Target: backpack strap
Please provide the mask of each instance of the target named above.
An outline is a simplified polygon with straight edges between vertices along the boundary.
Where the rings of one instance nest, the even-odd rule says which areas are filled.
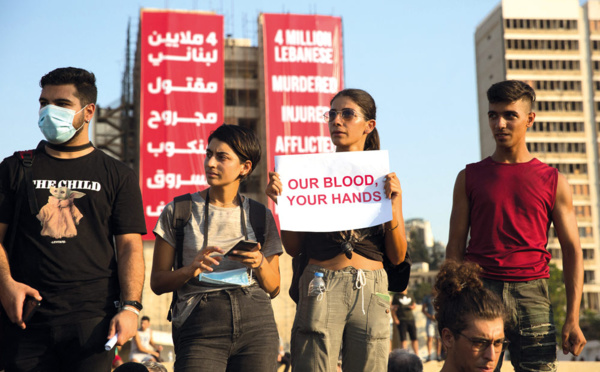
[[[173,215],[172,226],[175,230],[176,245],[175,249],[176,253],[177,265],[175,269],[183,267],[183,250],[184,232],[184,228],[190,220],[192,211],[192,197],[190,193],[181,195],[174,198],[174,211]]]
[[[174,270],[183,267],[183,253],[184,229],[191,217],[192,209],[192,197],[190,193],[187,194],[181,195],[174,198],[174,208],[172,226],[175,230],[176,245],[175,250],[176,263],[174,265]],[[172,300],[169,309],[167,318],[168,322],[172,320],[172,312],[177,300],[177,290],[173,290]]]
[[[266,208],[263,204],[249,198],[250,223],[255,234],[257,240],[261,245],[264,245],[265,239]]]
[[[8,241],[5,242],[5,248],[9,254],[16,237],[17,224],[21,210],[21,206],[25,197],[28,199],[30,210],[33,215],[37,215],[39,213],[39,209],[37,205],[37,201],[33,184],[32,167],[35,156],[35,150],[28,150],[24,151],[17,151],[13,154],[21,162],[17,174],[17,178],[15,196],[16,196],[13,219],[13,223],[10,228],[10,232],[8,236]],[[20,191],[25,188],[25,193]]]
[[[28,150],[26,151],[18,151],[17,153],[22,165],[22,168],[24,172],[24,179],[26,183],[26,188],[29,205],[32,215],[36,215],[40,212],[37,203],[37,199],[35,194],[35,190],[33,184],[33,172],[32,167],[35,156],[34,150]]]

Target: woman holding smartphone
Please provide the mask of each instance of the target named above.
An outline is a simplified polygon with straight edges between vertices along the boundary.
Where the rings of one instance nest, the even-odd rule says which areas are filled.
[[[407,248],[402,210],[402,192],[399,180],[393,172],[386,176],[384,188],[386,197],[392,201],[393,219],[383,225],[348,231],[339,231],[326,233],[282,231],[282,238],[286,252],[294,257],[302,253],[308,255],[309,261],[300,279],[299,289],[300,295],[292,333],[291,351],[292,357],[292,370],[305,371],[335,371],[340,351],[342,351],[342,367],[344,372],[361,371],[386,371],[389,348],[389,330],[390,310],[387,275],[383,267],[383,255],[387,256],[394,265],[404,261]],[[376,108],[374,100],[367,92],[357,89],[345,89],[336,94],[330,102],[331,108],[324,116],[329,125],[330,136],[337,152],[379,150],[379,138],[376,128]],[[308,296],[308,287],[316,272],[322,272],[327,290],[323,296]],[[275,203],[283,188],[278,174],[272,171],[266,193]]]
[[[278,294],[280,285],[279,256],[282,252],[281,243],[271,212],[265,208],[264,237],[259,236],[252,223],[251,213],[256,213],[249,199],[238,194],[240,183],[248,177],[258,164],[261,154],[259,142],[251,130],[239,126],[223,124],[209,136],[204,167],[209,188],[192,195],[192,211],[190,221],[185,225],[182,256],[184,265],[177,268],[176,235],[173,227],[174,203],[169,203],[164,209],[154,230],[156,238],[150,288],[157,294],[176,291],[176,300],[172,308],[173,335],[176,357],[175,371],[276,371],[278,336],[270,299]],[[264,239],[264,244],[254,244],[252,248],[231,249],[240,241],[259,241]]]

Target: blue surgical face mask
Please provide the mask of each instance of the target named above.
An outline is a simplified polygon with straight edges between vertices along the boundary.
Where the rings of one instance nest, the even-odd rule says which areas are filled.
[[[202,283],[216,285],[232,285],[245,286],[249,285],[249,278],[247,269],[243,268],[239,269],[225,271],[221,272],[205,273],[200,274],[199,279]]]
[[[83,107],[80,111],[77,111],[49,104],[40,109],[39,114],[39,119],[38,124],[41,131],[47,140],[49,142],[53,144],[61,144],[66,142],[73,138],[77,131],[84,127],[83,124],[79,129],[75,129],[73,125],[73,119],[78,113],[84,110],[87,105]]]

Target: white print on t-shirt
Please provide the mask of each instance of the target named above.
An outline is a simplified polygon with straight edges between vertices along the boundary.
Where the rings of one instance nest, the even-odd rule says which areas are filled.
[[[403,296],[403,297],[399,299],[399,301],[402,305],[406,306],[410,304],[412,301],[412,299],[411,298],[407,296]]]
[[[79,180],[61,180],[57,182],[56,180],[33,180],[36,189],[49,189],[53,187],[73,189],[80,189],[96,191],[100,191],[101,187],[100,183],[95,181]]]
[[[42,227],[41,236],[49,236],[56,239],[73,237],[77,235],[77,231],[76,227],[83,216],[74,203],[74,199],[84,197],[85,193],[72,190],[66,187],[50,187],[49,190],[51,194],[48,199],[48,203],[42,208],[36,217],[41,221]]]

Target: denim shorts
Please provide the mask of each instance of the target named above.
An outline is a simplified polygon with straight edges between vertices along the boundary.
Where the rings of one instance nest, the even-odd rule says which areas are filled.
[[[292,332],[292,371],[310,372],[321,371],[335,371],[341,350],[343,372],[366,371],[387,371],[387,365],[390,341],[390,305],[387,276],[384,269],[370,271],[364,269],[364,285],[357,287],[357,280],[360,274],[358,269],[351,267],[335,271],[325,269],[316,265],[309,264],[300,278],[300,297]],[[322,272],[326,287],[326,291],[322,298],[308,296],[308,286],[315,272]]]
[[[255,284],[249,287],[238,288],[200,294],[201,300],[181,327],[173,327],[173,336],[176,358],[174,366],[175,371],[248,372],[267,372],[276,371],[279,340],[270,297],[262,288]]]
[[[507,309],[508,315],[508,321],[505,325],[505,335],[510,342],[509,349],[511,362],[516,372],[525,371],[556,371],[556,335],[551,304],[549,300],[547,279],[540,279],[524,282],[506,282],[487,279],[483,279],[484,285],[500,296]],[[502,357],[495,370],[499,372],[502,362]]]

